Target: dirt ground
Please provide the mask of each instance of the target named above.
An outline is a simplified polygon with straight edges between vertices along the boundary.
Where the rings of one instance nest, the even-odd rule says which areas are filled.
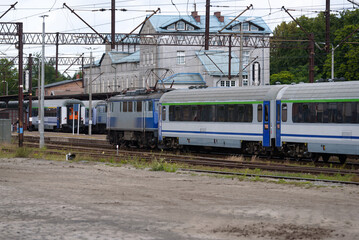
[[[331,239],[359,239],[359,186],[329,186],[318,188],[305,188],[291,185],[245,181],[197,175],[186,173],[170,173],[139,170],[129,167],[114,167],[99,163],[54,161],[27,159],[0,159],[0,239],[163,239],[167,240],[178,239]]]

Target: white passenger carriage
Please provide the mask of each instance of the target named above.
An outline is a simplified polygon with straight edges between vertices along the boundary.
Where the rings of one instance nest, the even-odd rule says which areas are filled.
[[[83,104],[80,100],[74,99],[59,99],[55,100],[44,100],[44,130],[66,130],[70,131],[73,126],[76,130],[79,125],[82,126],[83,124],[83,120],[81,120],[81,107]],[[38,129],[39,125],[39,101],[32,101],[32,124],[29,129],[32,130]]]
[[[269,147],[274,145],[275,135],[275,122],[271,121],[275,118],[275,101],[277,94],[284,86],[264,86],[260,87],[230,88],[193,89],[191,90],[178,90],[166,93],[162,97],[160,101],[161,108],[161,119],[159,129],[159,136],[166,147],[175,147],[183,145],[206,146],[214,147],[237,148],[242,148],[251,153],[265,153],[271,150]]]
[[[359,81],[350,81],[348,82],[318,83],[314,84],[304,84],[285,86],[279,93],[277,97],[276,142],[276,146],[284,148],[282,150],[292,156],[310,156],[314,158],[322,157],[324,161],[328,161],[329,157],[333,155],[338,156],[342,163],[345,161],[347,155],[359,155]]]

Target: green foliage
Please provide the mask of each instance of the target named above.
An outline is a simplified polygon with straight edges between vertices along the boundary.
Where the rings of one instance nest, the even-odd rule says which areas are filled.
[[[354,43],[359,43],[359,36],[358,31],[347,39],[342,44],[341,42],[356,30],[359,26],[359,9],[351,11],[348,10],[336,15],[332,14],[330,21],[330,31],[331,33],[330,38],[331,48],[336,46],[341,43],[335,50],[335,67],[334,71],[337,78],[344,77],[348,80],[359,80],[359,46]],[[277,47],[271,49],[270,65],[271,71],[271,82],[272,84],[278,81],[282,83],[297,82],[308,82],[309,78],[308,61],[309,55],[307,47],[309,43],[302,43],[283,41],[276,44]],[[314,33],[315,42],[324,48],[323,42],[325,42],[325,18],[324,13],[320,13],[315,18],[301,17],[297,19],[301,26],[309,33]],[[307,36],[294,21],[287,23],[283,22],[274,29],[273,36],[274,40],[283,40],[283,38],[287,40],[308,40]],[[331,78],[331,51],[327,53],[315,46],[315,79],[324,78]]]
[[[32,155],[32,150],[28,148],[22,147],[20,147],[16,149],[15,157],[24,158],[30,157],[31,153]]]
[[[7,83],[3,83],[3,79],[4,80],[7,82],[8,92],[9,95],[14,95],[18,93],[18,77],[17,70],[15,67],[15,66],[11,60],[5,59],[0,59],[0,67],[1,87],[1,91],[3,94],[4,85],[2,84],[5,84],[5,88]]]
[[[158,160],[156,158],[152,163],[150,169],[153,171],[159,171],[172,172],[176,172],[178,168],[176,164],[172,164],[168,163],[162,159]]]

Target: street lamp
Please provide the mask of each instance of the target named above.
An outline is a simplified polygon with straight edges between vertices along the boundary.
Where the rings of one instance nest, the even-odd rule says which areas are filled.
[[[40,136],[39,147],[42,148],[44,147],[44,100],[45,96],[44,92],[45,76],[45,29],[45,17],[48,17],[48,15],[42,15],[44,16],[39,16],[43,18],[42,31],[42,53],[41,80],[40,102],[40,106],[39,111],[40,109],[39,128],[39,134]]]
[[[8,82],[4,80],[2,82],[4,85],[6,82],[6,97],[8,94]],[[5,88],[5,85],[4,86]]]
[[[334,77],[334,54],[335,50],[339,47],[339,43],[335,48],[333,44],[332,43],[332,49],[331,64],[331,78],[333,81]]]

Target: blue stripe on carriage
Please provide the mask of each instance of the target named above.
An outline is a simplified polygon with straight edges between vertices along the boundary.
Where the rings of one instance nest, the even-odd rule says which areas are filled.
[[[189,131],[171,130],[162,130],[162,132],[169,133],[184,133],[201,134],[207,134],[224,135],[233,135],[256,136],[263,136],[263,134],[261,133],[242,133],[224,132],[211,132],[205,131],[207,132],[195,131]]]
[[[320,138],[337,139],[359,139],[359,136],[341,136],[325,135],[308,135],[292,134],[283,134],[282,132],[281,136],[284,137],[292,137],[309,138]]]

